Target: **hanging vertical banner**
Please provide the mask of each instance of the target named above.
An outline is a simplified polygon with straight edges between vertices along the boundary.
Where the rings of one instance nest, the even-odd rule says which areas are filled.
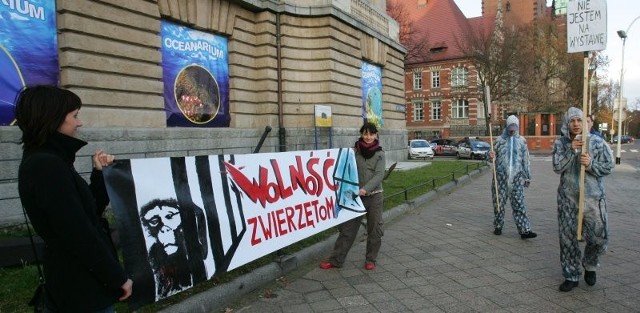
[[[119,160],[104,170],[105,181],[118,227],[121,243],[126,271],[132,275],[135,287],[129,302],[133,309],[183,291],[216,275],[233,269],[365,213],[366,211],[358,194],[359,188],[354,151],[350,148],[292,152]]]
[[[384,126],[382,114],[382,92],[381,69],[379,66],[373,65],[363,61],[361,70],[362,80],[362,112],[365,122],[369,122],[373,123],[378,127]]]
[[[57,38],[55,1],[23,1],[1,1],[0,6],[0,126],[12,125],[15,119],[14,112],[14,101],[17,94],[24,86],[42,84],[57,85],[59,73],[57,49]]]
[[[162,48],[161,46],[164,87],[164,98],[167,117],[167,126],[190,127],[226,127],[230,126],[229,103],[229,79],[227,38],[191,29],[187,27],[162,20],[161,25]]]

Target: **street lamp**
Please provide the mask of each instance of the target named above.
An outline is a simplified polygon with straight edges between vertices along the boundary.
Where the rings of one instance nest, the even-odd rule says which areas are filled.
[[[622,39],[622,52],[620,80],[620,88],[618,106],[618,128],[617,135],[618,137],[616,149],[616,164],[620,164],[621,160],[621,145],[622,119],[622,104],[623,90],[624,68],[624,57],[625,45],[628,32],[631,27],[640,17],[640,15],[633,20],[627,28],[626,31],[622,30],[617,31],[618,36]]]

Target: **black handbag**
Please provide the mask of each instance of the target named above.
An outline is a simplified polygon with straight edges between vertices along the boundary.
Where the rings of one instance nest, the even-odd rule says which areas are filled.
[[[35,259],[39,277],[39,282],[34,294],[31,299],[28,303],[29,306],[33,307],[35,313],[40,313],[44,312],[46,307],[45,303],[46,293],[46,286],[42,270],[33,238],[25,210],[23,206],[23,213],[25,217],[25,222],[28,232]]]
[[[33,307],[34,311],[34,313],[40,313],[44,312],[45,308],[45,296],[46,298],[45,284],[44,282],[40,282],[37,287],[32,298],[31,299],[28,304],[29,306]]]

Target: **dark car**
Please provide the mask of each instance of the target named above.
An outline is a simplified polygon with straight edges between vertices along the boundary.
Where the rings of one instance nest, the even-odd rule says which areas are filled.
[[[634,142],[634,138],[630,136],[626,135],[622,135],[620,141],[621,144],[630,143]],[[614,135],[612,139],[612,143],[617,143],[618,141],[618,136],[616,135]]]
[[[457,154],[457,147],[456,142],[450,139],[442,138],[438,138],[440,139],[435,139],[430,141],[431,143],[436,145],[434,149],[433,148],[435,155],[444,156],[442,155],[456,156]]]
[[[486,159],[487,154],[491,147],[489,143],[478,139],[472,139],[466,138],[459,141],[457,148],[457,154],[458,158],[481,159]]]

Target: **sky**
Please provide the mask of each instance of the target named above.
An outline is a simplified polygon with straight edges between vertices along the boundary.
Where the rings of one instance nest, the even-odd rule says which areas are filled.
[[[607,71],[597,74],[601,77],[605,76],[606,81],[610,79],[616,82],[620,82],[622,61],[622,41],[617,34],[617,30],[628,30],[624,51],[623,96],[627,98],[627,104],[629,109],[633,109],[640,110],[640,18],[634,22],[633,21],[640,16],[640,1],[636,0],[606,0],[607,12],[607,48],[602,52],[608,56],[610,63]],[[454,0],[463,13],[468,17],[481,16],[481,4],[482,0]],[[550,5],[551,1],[546,1]]]

